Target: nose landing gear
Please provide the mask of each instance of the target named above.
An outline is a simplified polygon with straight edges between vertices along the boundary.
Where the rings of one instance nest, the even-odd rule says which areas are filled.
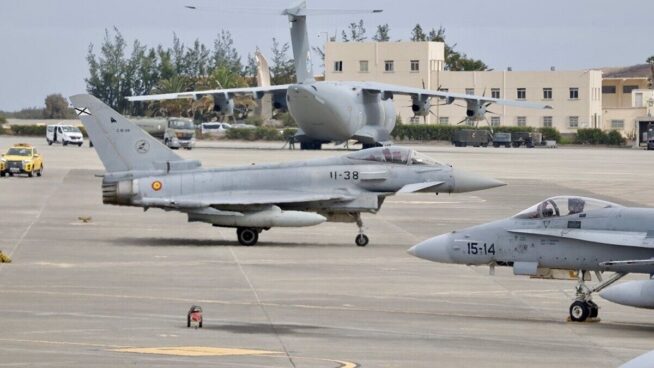
[[[369,238],[364,234],[363,229],[363,224],[360,212],[355,215],[357,225],[359,230],[359,234],[355,237],[355,244],[360,247],[365,247],[369,242]]]

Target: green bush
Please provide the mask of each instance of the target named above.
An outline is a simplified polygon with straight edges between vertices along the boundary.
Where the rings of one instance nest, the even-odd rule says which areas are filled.
[[[262,125],[263,121],[263,120],[262,116],[253,114],[254,115],[249,115],[245,120],[246,123],[251,125],[260,126]]]
[[[11,125],[11,130],[14,135],[21,136],[41,136],[45,137],[46,133],[46,125]]]
[[[297,128],[285,128],[283,131],[282,135],[284,140],[287,141],[293,137],[294,137],[297,132]]]
[[[284,113],[280,113],[276,114],[275,118],[278,120],[282,121],[284,127],[287,128],[293,127],[297,127],[297,125],[293,118],[290,114],[289,112],[282,112]]]
[[[7,120],[5,116],[1,115],[0,116],[0,126],[1,126],[7,123]]]
[[[624,145],[626,142],[625,138],[617,131],[616,130],[612,130],[607,133],[607,137],[606,144],[611,145]]]
[[[231,139],[253,141],[258,140],[275,141],[279,141],[283,140],[283,136],[278,129],[267,127],[258,127],[253,129],[247,128],[235,128],[229,129],[226,133],[226,138]]]
[[[396,125],[394,129],[391,133],[392,137],[397,140],[416,140],[420,141],[431,140],[450,141],[453,134],[456,130],[463,129],[471,129],[471,126],[457,125]],[[554,128],[543,128],[535,129],[532,127],[497,127],[493,128],[493,132],[505,132],[509,133],[526,132],[532,132],[537,131],[543,133],[543,139],[552,139],[558,142],[561,140],[561,134]],[[489,130],[487,126],[480,129]]]
[[[591,129],[578,129],[575,142],[579,144],[588,144],[595,145],[599,144],[616,145],[624,145],[626,141],[618,131],[612,130],[608,132],[603,132],[601,129],[593,128]]]

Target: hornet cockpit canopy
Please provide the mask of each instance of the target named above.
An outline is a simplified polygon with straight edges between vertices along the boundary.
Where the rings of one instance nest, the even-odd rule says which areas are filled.
[[[433,160],[428,156],[418,152],[416,150],[404,147],[392,146],[390,147],[379,147],[371,148],[352,153],[346,156],[350,159],[356,160],[373,161],[384,163],[391,163],[403,165],[422,165],[441,166],[441,164]]]
[[[586,197],[574,196],[559,196],[549,198],[517,214],[512,217],[519,219],[533,219],[566,216],[581,213],[598,209],[609,208],[624,207],[615,203]]]

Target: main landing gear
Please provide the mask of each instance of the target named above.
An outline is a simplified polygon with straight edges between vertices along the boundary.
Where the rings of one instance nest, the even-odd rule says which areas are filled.
[[[569,312],[570,320],[574,322],[583,322],[590,318],[597,318],[598,316],[599,307],[592,300],[592,294],[600,291],[614,283],[626,275],[626,273],[617,273],[603,282],[599,273],[595,273],[600,283],[592,289],[585,284],[585,277],[588,271],[580,270],[578,273],[578,282],[576,288],[576,294],[575,301],[570,305]]]
[[[240,244],[246,246],[250,246],[254,245],[258,242],[259,234],[262,230],[257,228],[251,228],[239,227],[236,231],[238,240]]]
[[[369,238],[363,232],[363,224],[360,212],[355,215],[357,225],[359,230],[359,234],[356,236],[355,240],[355,244],[360,247],[365,247],[369,242]]]

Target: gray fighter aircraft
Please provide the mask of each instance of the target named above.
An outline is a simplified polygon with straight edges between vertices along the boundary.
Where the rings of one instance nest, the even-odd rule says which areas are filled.
[[[394,128],[396,116],[395,108],[392,100],[395,95],[403,95],[410,96],[412,100],[412,110],[416,116],[429,116],[433,98],[446,104],[452,104],[456,99],[466,102],[468,118],[475,121],[483,120],[488,106],[494,104],[537,109],[552,108],[549,106],[530,102],[498,99],[480,96],[453,93],[371,82],[355,82],[315,81],[310,57],[311,55],[307,32],[306,16],[313,15],[348,14],[381,12],[381,10],[342,10],[308,9],[304,0],[282,11],[281,15],[288,15],[297,81],[295,84],[199,91],[128,97],[129,101],[146,101],[172,99],[199,99],[206,95],[214,96],[214,110],[228,116],[233,115],[234,107],[233,99],[235,95],[249,94],[259,100],[266,94],[272,94],[273,108],[288,110],[300,128],[295,137],[300,143],[302,149],[319,149],[324,142],[344,142],[350,139],[357,139],[365,148],[390,144],[390,133]]]
[[[509,218],[455,231],[429,239],[410,248],[408,252],[417,257],[437,262],[473,265],[512,266],[514,274],[545,278],[570,278],[570,270],[577,271],[576,297],[569,310],[571,321],[584,321],[590,317],[598,317],[598,307],[592,300],[592,294],[604,289],[629,273],[654,274],[654,208],[630,208],[597,199],[573,196],[561,196],[547,199]],[[654,278],[643,281],[634,281],[614,286],[615,292],[609,292],[612,288],[606,289],[602,297],[622,304],[654,308]],[[585,284],[590,278],[589,271],[595,271],[599,284],[591,288]],[[603,279],[601,272],[615,272],[610,278]]]
[[[328,221],[357,223],[360,231],[355,240],[357,245],[365,246],[369,239],[363,232],[361,212],[377,213],[386,197],[397,193],[430,192],[458,193],[485,189],[506,185],[496,180],[471,174],[436,162],[412,149],[395,146],[373,148],[350,153],[341,157],[274,164],[215,169],[203,169],[198,161],[184,159],[93,96],[81,94],[70,97],[106,170],[102,183],[103,203],[178,211],[187,213],[189,221],[205,222],[217,226],[236,228],[239,242],[244,245],[256,244],[260,232],[276,226],[285,227],[312,226]]]

